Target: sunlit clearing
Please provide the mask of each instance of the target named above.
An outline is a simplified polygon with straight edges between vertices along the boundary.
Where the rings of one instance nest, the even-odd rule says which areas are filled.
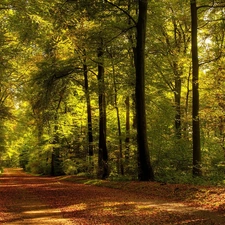
[[[68,206],[69,207],[64,207],[63,210],[65,210],[65,208],[67,212],[77,211],[86,210],[87,208],[87,204],[83,203],[79,203],[81,204],[76,204]]]
[[[26,211],[23,213],[28,214],[46,214],[46,210],[45,209],[43,210],[32,210]],[[51,209],[53,210],[48,210],[48,213],[54,214],[58,214],[60,212],[56,209]]]

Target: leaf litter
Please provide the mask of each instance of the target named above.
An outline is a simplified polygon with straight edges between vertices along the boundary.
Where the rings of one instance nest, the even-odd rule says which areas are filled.
[[[124,182],[98,181],[95,185],[91,184],[90,180],[80,178],[75,176],[71,177],[37,177],[26,174],[20,170],[16,169],[8,169],[4,175],[0,178],[0,224],[75,224],[120,225],[124,224],[128,225],[143,224],[149,225],[153,224],[158,225],[162,224],[165,225],[193,224],[216,225],[225,224],[225,195],[224,188],[220,187],[209,187],[193,186],[181,184],[162,184],[155,182]]]

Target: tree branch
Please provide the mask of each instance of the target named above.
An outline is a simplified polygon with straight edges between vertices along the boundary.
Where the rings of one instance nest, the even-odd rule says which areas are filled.
[[[197,10],[203,8],[220,8],[225,7],[225,4],[223,3],[215,3],[215,1],[213,0],[213,1],[212,5],[205,5],[199,6],[198,5]]]
[[[129,19],[130,17],[131,21],[133,21],[133,22],[135,25],[136,27],[137,23],[134,19],[128,12],[117,5],[107,0],[104,1],[111,5],[115,7],[121,11],[128,16]]]
[[[54,75],[54,79],[57,80],[68,76],[69,75],[73,74],[74,72],[78,72],[82,71],[82,68],[76,67],[78,68],[69,67],[68,68],[64,68],[61,70],[55,72]]]
[[[225,18],[219,18],[221,19],[208,20],[203,20],[209,23],[211,22],[224,21],[225,21]]]
[[[8,7],[0,7],[0,10],[7,10],[11,8]]]
[[[154,61],[154,65],[159,69],[159,72],[161,76],[164,81],[168,86],[173,93],[175,89],[175,88],[173,84],[173,83],[166,79],[166,77],[162,71],[160,66],[155,62]]]
[[[136,26],[131,26],[133,27],[128,27],[127,29],[123,30],[118,34],[113,37],[108,41],[105,43],[110,43],[111,42],[118,37],[124,33],[125,33],[131,29],[132,29]]]
[[[215,61],[219,60],[223,55],[222,54],[218,54],[220,55],[212,59],[199,63],[199,66],[201,66]]]

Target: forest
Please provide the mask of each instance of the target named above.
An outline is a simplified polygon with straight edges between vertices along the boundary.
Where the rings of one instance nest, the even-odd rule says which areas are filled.
[[[225,4],[224,0],[49,0],[1,0],[0,7],[0,170],[5,167],[21,167],[26,171],[34,174],[51,175],[83,175],[101,179],[124,180],[157,181],[175,183],[201,181],[206,180],[214,183],[223,182],[225,170],[225,13]]]

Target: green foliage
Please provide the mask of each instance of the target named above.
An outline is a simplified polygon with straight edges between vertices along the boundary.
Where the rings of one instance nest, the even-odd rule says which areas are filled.
[[[51,173],[51,167],[50,160],[48,157],[51,155],[47,154],[39,154],[41,153],[41,149],[32,149],[32,151],[30,155],[29,156],[29,160],[27,164],[25,166],[25,170],[33,174],[37,174],[50,175]]]
[[[19,163],[20,167],[21,167],[25,170],[27,165],[29,161],[29,153],[28,149],[24,148],[23,148],[19,156]]]
[[[85,161],[85,160],[77,158],[76,158],[72,160],[70,159],[66,159],[63,163],[63,172],[64,170],[65,174],[70,175],[79,174],[84,173],[84,174],[88,172],[88,162]]]
[[[133,27],[137,18],[137,4],[132,0],[130,5],[125,1],[115,1],[111,4],[103,1],[68,1],[54,0],[45,2],[39,1],[12,1],[14,7],[9,10],[0,10],[0,113],[0,161],[5,166],[20,166],[33,173],[52,174],[52,155],[57,151],[56,165],[60,161],[59,169],[66,174],[82,174],[95,176],[98,163],[98,143],[99,131],[97,67],[99,63],[97,49],[102,41],[104,54],[101,60],[104,65],[106,93],[107,135],[107,145],[109,156],[110,180],[122,180],[137,179],[137,153],[135,124],[134,99],[135,70],[134,65],[135,33]],[[148,142],[157,181],[176,183],[202,183],[206,182],[219,183],[223,182],[225,137],[224,120],[224,83],[225,79],[223,46],[224,28],[222,9],[218,8],[199,10],[199,25],[200,93],[200,110],[203,178],[195,178],[191,177],[192,155],[192,123],[191,119],[192,91],[190,87],[191,79],[190,9],[188,1],[173,0],[169,1],[149,2],[146,47],[146,103]],[[88,89],[91,105],[92,128],[94,156],[89,161],[88,148],[89,149],[86,106],[87,92],[84,87],[83,69],[84,63],[87,67],[89,85]],[[128,151],[124,141],[127,137],[126,124],[126,107],[125,100],[130,97],[130,123]],[[180,134],[178,138],[175,126],[175,117],[180,108]],[[116,109],[119,109],[121,132],[119,136]],[[121,175],[120,166],[123,163],[125,175]],[[122,142],[122,157],[120,153],[119,140]],[[0,5],[8,6],[7,0]],[[180,94],[179,101],[175,98]]]

